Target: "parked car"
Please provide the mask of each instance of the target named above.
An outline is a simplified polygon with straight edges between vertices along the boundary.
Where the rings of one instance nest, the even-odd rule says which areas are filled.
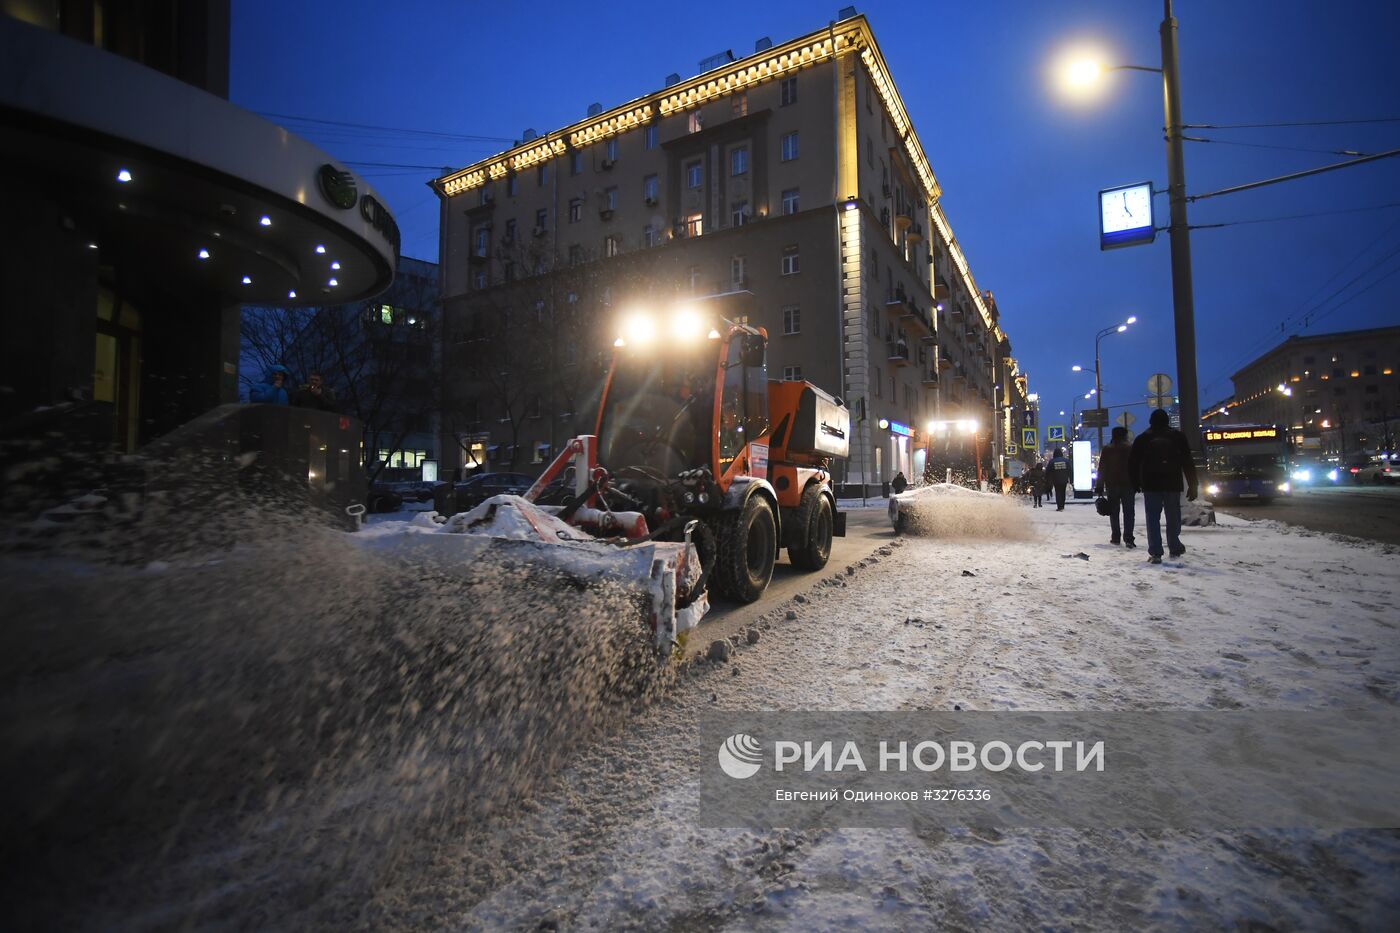
[[[1373,457],[1357,459],[1347,468],[1353,483],[1379,485],[1383,483],[1392,484],[1400,480],[1400,461],[1392,460],[1386,453]]]
[[[377,482],[370,485],[366,505],[367,511],[371,513],[385,513],[397,511],[403,504],[403,496],[393,487],[397,484]]]
[[[450,495],[442,496],[452,504],[452,511],[460,512],[469,510],[492,496],[506,494],[520,495],[529,489],[534,480],[528,475],[517,473],[480,473],[456,484]]]
[[[435,488],[440,484],[436,482],[422,481],[406,481],[389,485],[402,496],[403,500],[422,503],[433,500]]]

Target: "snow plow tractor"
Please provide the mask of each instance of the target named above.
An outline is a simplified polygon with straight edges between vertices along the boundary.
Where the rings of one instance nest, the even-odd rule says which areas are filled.
[[[556,515],[562,520],[600,535],[659,541],[689,540],[698,553],[702,588],[740,602],[756,601],[768,586],[779,551],[785,548],[794,567],[808,572],[822,569],[830,556],[832,537],[845,535],[845,516],[837,510],[830,472],[831,462],[848,454],[849,413],[840,401],[808,382],[769,382],[766,367],[767,332],[689,307],[663,321],[639,314],[627,320],[617,342],[600,404],[596,435],[574,439],[524,496],[531,500],[572,464],[577,491]]]

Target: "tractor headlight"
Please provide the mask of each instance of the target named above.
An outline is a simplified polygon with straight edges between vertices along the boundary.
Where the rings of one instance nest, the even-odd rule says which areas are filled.
[[[1278,491],[1285,493],[1289,493],[1291,490],[1291,486],[1289,482],[1283,482],[1277,486]]]
[[[1338,471],[1335,469],[1331,469],[1327,474],[1328,479],[1333,482],[1336,482],[1338,479]]]
[[[686,505],[693,504],[695,500],[695,494],[688,490],[683,493],[682,499]]]
[[[708,493],[704,491],[698,492],[697,500],[699,504],[704,505],[708,503]]]
[[[1220,487],[1216,484],[1212,484],[1207,487],[1208,494],[1213,496],[1218,495],[1220,491]]]
[[[1312,478],[1311,470],[1307,469],[1300,469],[1293,472],[1292,477],[1295,480],[1302,482],[1310,482]]]
[[[676,312],[671,322],[673,337],[678,340],[689,341],[699,338],[704,331],[703,324],[699,314],[690,308],[684,308]]]
[[[625,320],[623,328],[623,337],[627,343],[644,345],[651,342],[655,336],[655,324],[651,317],[642,313],[637,313],[630,316]]]

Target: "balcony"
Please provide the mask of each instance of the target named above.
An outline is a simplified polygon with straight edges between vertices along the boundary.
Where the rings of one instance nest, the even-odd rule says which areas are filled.
[[[943,371],[949,370],[954,367],[954,362],[945,350],[940,350],[937,358],[938,368]]]
[[[965,317],[965,313],[961,303],[955,302],[949,306],[948,313],[950,322],[961,323]]]
[[[949,287],[939,274],[934,276],[933,294],[935,299],[941,301],[946,299],[949,295]],[[930,259],[932,259],[932,253],[930,253]]]
[[[912,313],[912,305],[904,289],[900,287],[887,294],[885,308],[900,318]]]
[[[903,231],[909,228],[913,223],[913,217],[907,206],[898,208],[895,217],[895,226],[897,230]]]
[[[932,366],[928,366],[921,369],[921,382],[924,387],[931,388],[937,388],[940,382],[939,374],[937,368]]]
[[[478,247],[474,249],[469,258],[472,265],[480,265],[486,263],[489,258],[489,250],[485,247]]]
[[[902,339],[887,342],[887,360],[893,366],[900,367],[909,365],[910,361],[908,346],[906,342]]]
[[[924,237],[923,227],[919,224],[915,223],[906,231],[906,237],[909,242],[917,244],[923,241]]]

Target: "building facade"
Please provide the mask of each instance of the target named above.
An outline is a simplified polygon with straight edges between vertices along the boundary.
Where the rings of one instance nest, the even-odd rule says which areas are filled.
[[[245,302],[315,304],[333,295],[348,301],[381,292],[392,279],[399,237],[392,216],[366,185],[309,143],[228,102],[228,0],[40,3],[0,0],[0,193],[9,214],[0,246],[0,290],[5,338],[0,345],[0,420],[67,435],[75,417],[97,444],[129,452],[221,404],[238,399],[239,309]]]
[[[563,439],[591,427],[596,391],[620,314],[633,305],[665,305],[704,296],[724,295],[731,313],[768,330],[770,377],[806,380],[845,400],[855,420],[850,460],[836,475],[850,483],[880,483],[899,471],[914,477],[925,471],[930,423],[978,426],[959,443],[993,472],[1009,447],[1007,428],[1027,406],[1025,377],[1017,370],[992,297],[978,288],[939,202],[941,191],[865,17],[851,17],[778,46],[763,38],[744,59],[728,53],[706,61],[696,78],[668,77],[664,87],[608,111],[595,104],[581,122],[540,136],[531,131],[512,149],[435,180],[441,203],[441,257],[450,372],[463,374],[452,409],[461,414],[453,439],[469,464],[483,450],[488,464],[517,468],[544,461]]]
[[[1202,415],[1202,423],[1266,423],[1286,425],[1293,448],[1342,458],[1356,453],[1396,450],[1400,423],[1400,326],[1292,337],[1283,342],[1233,374],[1234,397]]]

